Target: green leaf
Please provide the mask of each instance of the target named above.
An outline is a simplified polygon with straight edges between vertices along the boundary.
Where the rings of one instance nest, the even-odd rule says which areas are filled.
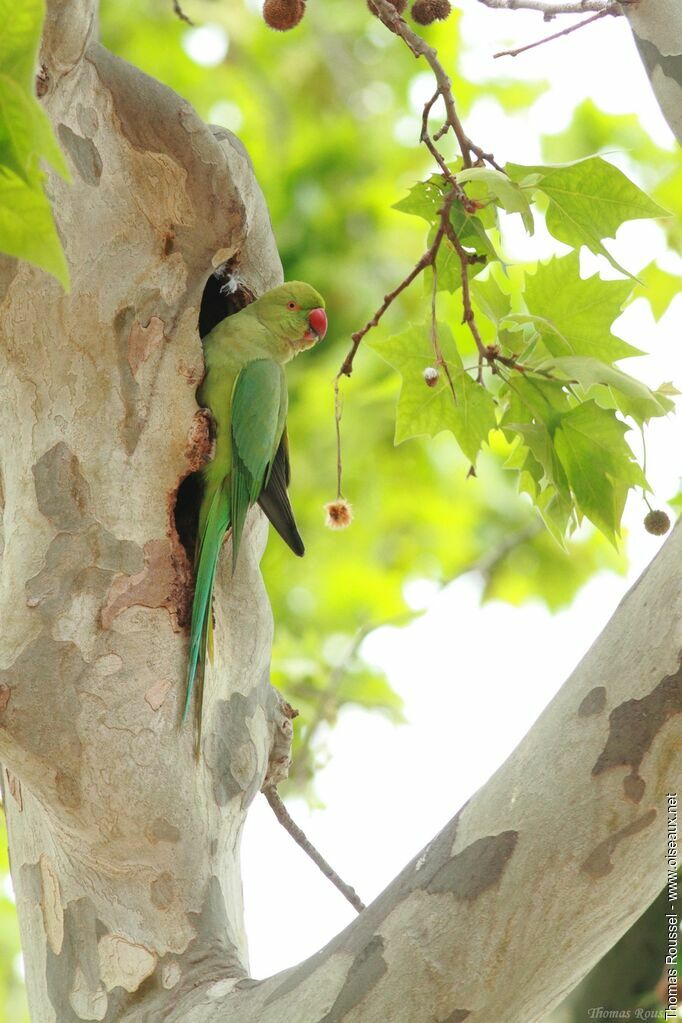
[[[649,302],[654,319],[658,321],[667,310],[672,300],[682,293],[682,276],[665,271],[653,261],[639,273],[640,286],[637,287],[636,295],[643,297]]]
[[[457,181],[462,184],[473,181],[485,184],[491,197],[496,204],[510,213],[520,213],[527,232],[532,235],[534,231],[534,222],[528,199],[518,184],[510,179],[508,175],[493,168],[483,167],[474,167],[461,171],[456,174]]]
[[[462,245],[489,259],[499,261],[499,257],[486,230],[479,216],[466,213],[462,206],[457,203],[452,206],[450,214],[450,221]]]
[[[0,168],[0,248],[11,256],[28,261],[52,274],[67,289],[69,281],[68,269],[49,203],[42,190],[33,188],[10,170]]]
[[[585,390],[597,385],[604,385],[624,396],[625,400],[616,398],[616,405],[623,414],[632,416],[640,424],[653,417],[663,416],[674,409],[674,402],[664,394],[652,391],[644,384],[615,367],[607,365],[597,359],[586,356],[569,356],[548,360],[540,368],[555,373],[559,373],[569,379],[575,379]]]
[[[0,68],[28,92],[33,90],[33,80],[37,59],[45,10],[44,0],[21,0],[20,4],[11,0],[0,0],[0,24],[2,28],[0,35]]]
[[[19,259],[25,259],[50,272],[68,289],[68,270],[48,201],[43,190],[44,176],[38,163],[42,157],[64,178],[69,181],[68,169],[47,117],[34,95],[34,74],[45,11],[43,0],[32,0],[16,5],[6,0],[0,0],[0,23],[3,27],[0,37],[0,185],[0,250]]]
[[[509,315],[511,306],[510,296],[502,292],[494,277],[490,276],[486,279],[473,281],[471,287],[472,296],[476,304],[484,314],[494,323],[498,323]]]
[[[455,393],[454,399],[447,375],[442,367],[436,387],[428,387],[423,376],[424,369],[435,364],[435,357],[430,335],[430,325],[411,326],[401,333],[379,341],[374,341],[370,346],[402,376],[402,384],[396,418],[395,444],[423,434],[433,437],[445,429],[452,432],[466,457],[474,464],[481,446],[495,426],[495,407],[492,397],[484,387],[472,380],[464,370],[462,363],[448,326],[438,323],[438,337]]]
[[[594,156],[574,163],[555,166],[526,166],[508,163],[506,170],[512,179],[525,187],[540,189],[550,201],[546,216],[547,228],[555,238],[573,247],[585,245],[594,253],[604,255],[614,267],[627,276],[633,276],[619,264],[602,243],[602,239],[614,237],[620,224],[635,219],[660,217],[668,215],[618,169],[600,157]]]
[[[417,216],[425,220],[430,224],[435,225],[439,221],[438,212],[443,202],[443,191],[442,184],[444,179],[439,173],[431,176],[428,180],[419,182],[410,188],[407,196],[397,202],[391,208],[410,215]]]
[[[630,281],[605,281],[597,275],[582,280],[579,275],[579,256],[575,251],[561,258],[554,258],[545,264],[539,264],[535,273],[527,277],[524,298],[531,320],[535,324],[552,356],[587,355],[609,362],[643,353],[611,333],[611,325],[620,314],[622,307],[632,290]],[[511,321],[528,322],[528,317],[512,316]]]
[[[508,384],[509,391],[515,395],[526,415],[519,417],[518,421],[534,419],[544,424],[551,434],[554,430],[561,418],[570,408],[568,398],[562,382],[549,380],[525,375],[519,375],[509,379]]]
[[[628,427],[611,412],[601,408],[591,399],[564,415],[554,437],[556,453],[565,471],[580,510],[613,542],[619,533],[623,508],[629,487],[637,485],[647,488],[646,480],[624,437]]]
[[[43,156],[64,179],[69,180],[70,176],[63,154],[53,134],[51,125],[44,111],[32,96],[28,96],[19,85],[0,71],[0,153],[3,163],[28,182],[34,181],[39,156]]]

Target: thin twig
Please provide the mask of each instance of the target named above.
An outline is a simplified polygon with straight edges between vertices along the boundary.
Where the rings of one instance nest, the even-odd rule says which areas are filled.
[[[342,500],[342,455],[341,432],[340,424],[343,411],[339,385],[339,373],[334,379],[334,399],[335,421],[336,436],[337,456],[337,500]]]
[[[179,0],[173,0],[173,8],[174,12],[178,18],[190,26],[194,26],[194,22],[186,15],[181,6]]]
[[[542,13],[547,21],[559,14],[579,14],[592,11],[602,11],[617,6],[612,0],[587,0],[552,2],[548,0],[478,0],[482,5],[492,9],[515,10],[528,10]],[[621,3],[626,4],[628,0],[621,0]]]
[[[362,912],[366,907],[353,888],[345,883],[315,848],[300,828],[296,825],[274,787],[263,788],[263,794],[281,824],[303,850],[315,863],[321,871],[355,908],[358,913]]]
[[[570,34],[598,20],[610,15],[620,15],[621,12],[614,9],[605,9],[581,21],[571,25],[562,30],[523,46],[510,50],[501,51],[492,55],[496,59],[505,56],[509,56],[514,57],[531,49]]]

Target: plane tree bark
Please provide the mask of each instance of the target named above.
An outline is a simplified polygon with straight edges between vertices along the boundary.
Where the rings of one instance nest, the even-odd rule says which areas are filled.
[[[50,189],[72,276],[71,294],[28,265],[4,259],[0,267],[3,343],[0,474],[2,563],[0,665],[0,745],[12,864],[33,1023],[77,1023],[81,1020],[296,1023],[453,1023],[501,1018],[527,1023],[542,1018],[629,926],[660,890],[665,874],[665,797],[682,774],[680,529],[674,533],[555,700],[499,772],[354,923],[310,960],[267,981],[250,981],[242,909],[238,838],[255,793],[286,771],[291,727],[287,706],[268,683],[272,620],[258,565],[267,530],[260,511],[253,512],[237,573],[218,580],[215,668],[208,677],[202,755],[195,761],[191,728],[180,729],[190,596],[191,475],[206,456],[210,439],[193,397],[203,369],[198,323],[214,314],[202,301],[211,269],[226,265],[240,288],[222,301],[213,282],[212,300],[234,305],[282,280],[265,205],[245,152],[230,133],[205,126],[178,96],[109,53],[95,41],[96,0],[50,0],[41,60],[43,100],[72,166],[73,184],[50,179]],[[645,8],[677,14],[665,1],[641,0]]]

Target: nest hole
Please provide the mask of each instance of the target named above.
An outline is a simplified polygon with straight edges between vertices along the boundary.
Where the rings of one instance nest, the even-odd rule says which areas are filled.
[[[237,312],[254,300],[255,294],[238,279],[235,261],[230,261],[211,273],[204,287],[199,313],[198,330],[202,340],[226,317]],[[180,482],[176,494],[173,512],[174,523],[178,538],[187,555],[190,566],[194,561],[199,507],[203,493],[203,480],[201,472],[197,471],[189,474]]]

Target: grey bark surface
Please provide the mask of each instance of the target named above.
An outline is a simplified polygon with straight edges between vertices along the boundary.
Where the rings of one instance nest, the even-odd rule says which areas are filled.
[[[208,676],[202,758],[195,763],[191,728],[179,729],[186,662],[190,566],[171,517],[178,484],[199,465],[206,438],[193,395],[203,370],[197,323],[202,290],[211,267],[238,256],[241,278],[258,294],[282,277],[264,203],[243,148],[227,132],[209,129],[177,95],[111,55],[92,39],[95,0],[51,0],[42,55],[49,82],[44,102],[71,163],[74,183],[49,182],[72,277],[70,296],[38,270],[7,260],[0,265],[2,580],[0,594],[0,745],[11,852],[33,1023],[78,1023],[83,1020],[165,1023],[447,1023],[540,1020],[619,937],[657,894],[664,880],[664,795],[682,775],[681,573],[682,531],[676,531],[532,731],[496,775],[354,923],[310,960],[262,983],[248,979],[238,845],[245,813],[264,780],[281,774],[291,722],[267,679],[273,623],[258,566],[267,528],[259,512],[253,513],[236,577],[218,579],[215,670]]]
[[[682,144],[682,5],[676,0],[640,0],[637,4],[623,8],[630,23],[634,38],[655,94],[665,118],[678,141]]]

